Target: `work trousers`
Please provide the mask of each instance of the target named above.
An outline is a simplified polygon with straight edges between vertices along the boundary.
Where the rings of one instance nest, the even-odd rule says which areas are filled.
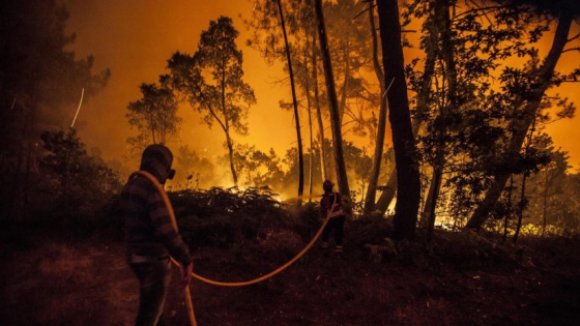
[[[324,230],[322,234],[322,242],[328,242],[331,233],[334,232],[334,236],[335,240],[337,246],[342,246],[343,244],[344,230],[345,216],[340,216],[331,219],[328,223]]]
[[[135,323],[138,326],[152,326],[163,325],[162,318],[164,305],[167,295],[171,275],[169,262],[167,258],[156,261],[137,263],[131,263],[130,265],[133,271],[139,280],[140,290],[140,298],[138,314]]]

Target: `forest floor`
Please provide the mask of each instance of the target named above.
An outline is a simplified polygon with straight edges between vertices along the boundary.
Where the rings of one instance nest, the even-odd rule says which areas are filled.
[[[439,232],[430,246],[420,242],[395,244],[398,253],[386,252],[381,256],[371,254],[362,246],[347,245],[345,253],[340,256],[316,246],[298,263],[269,281],[245,288],[223,288],[192,282],[193,299],[199,325],[507,325],[580,325],[580,238],[521,239],[516,247],[510,242],[486,239],[474,234]],[[136,312],[138,297],[137,281],[125,262],[123,242],[106,236],[74,237],[69,238],[45,236],[41,233],[17,236],[22,233],[8,228],[1,231],[0,246],[0,325],[132,325]],[[225,248],[198,248],[194,251],[196,272],[221,280],[240,280],[254,277],[274,268],[292,256],[303,244],[300,238],[284,232],[249,246],[242,245]],[[166,318],[169,325],[187,325],[187,318],[183,296],[177,284],[179,274],[174,270],[172,287],[166,306]],[[281,246],[278,238],[296,240],[283,242],[288,246]]]

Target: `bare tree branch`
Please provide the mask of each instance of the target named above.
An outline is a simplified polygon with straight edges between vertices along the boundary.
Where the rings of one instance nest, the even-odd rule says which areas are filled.
[[[358,13],[354,16],[353,16],[352,20],[355,20],[356,19],[365,13],[371,8],[367,7],[366,8],[362,10],[362,11]],[[372,8],[376,7],[376,4],[374,4],[373,3]],[[365,2],[369,2],[367,1],[362,1]]]
[[[580,38],[580,33],[577,34],[569,39],[568,38],[567,42],[571,42],[579,38]]]
[[[489,6],[487,7],[480,7],[468,10],[461,13],[459,13],[453,18],[455,19],[473,13],[481,12],[486,13],[484,12],[492,11],[498,9],[505,8],[505,6]]]

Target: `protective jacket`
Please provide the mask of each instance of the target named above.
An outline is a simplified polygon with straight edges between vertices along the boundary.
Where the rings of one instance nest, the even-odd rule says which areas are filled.
[[[337,192],[330,192],[324,194],[320,201],[321,211],[322,218],[326,218],[326,217],[334,202],[338,204],[335,208],[335,210],[338,209],[342,208],[343,205],[342,198],[341,194]],[[340,215],[343,216],[345,215]]]
[[[160,259],[172,256],[182,264],[187,265],[192,261],[187,247],[177,232],[173,229],[167,208],[165,206],[162,198],[153,184],[142,175],[132,175],[121,193],[121,208],[125,219],[126,231],[127,252],[130,261],[135,263],[137,259],[142,261]],[[164,184],[170,172],[173,157],[169,149],[162,145],[150,145],[143,153],[140,169],[148,172],[157,178],[160,183]]]

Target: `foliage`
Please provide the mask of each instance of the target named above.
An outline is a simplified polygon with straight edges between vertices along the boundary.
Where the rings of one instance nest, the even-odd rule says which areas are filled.
[[[65,6],[59,1],[54,0],[38,1],[24,1],[6,0],[0,6],[0,105],[0,197],[0,216],[8,218],[20,217],[36,207],[30,202],[37,199],[31,196],[38,183],[42,183],[43,177],[39,172],[39,159],[42,155],[39,137],[43,130],[68,126],[73,116],[73,108],[77,104],[81,89],[85,88],[85,99],[93,96],[106,85],[110,74],[109,69],[97,73],[93,71],[94,60],[92,56],[79,59],[70,48],[75,40],[75,35],[66,33],[66,25],[69,15]]]
[[[133,145],[135,152],[140,152],[145,148],[147,144],[166,143],[168,138],[176,133],[181,120],[176,114],[178,106],[172,91],[166,81],[167,77],[161,77],[161,85],[143,83],[140,87],[141,94],[141,99],[130,103],[127,108],[129,112],[126,114],[129,124],[134,127],[139,131],[139,135],[135,137],[131,137],[128,142]]]
[[[526,194],[528,204],[526,208],[525,222],[530,224],[528,232],[536,235],[555,234],[563,235],[573,233],[578,233],[580,229],[580,203],[575,195],[580,191],[579,174],[570,171],[568,154],[559,149],[554,148],[551,141],[543,144],[544,149],[549,152],[550,162],[541,168],[532,172],[529,179]]]
[[[284,173],[281,168],[280,163],[273,149],[268,152],[264,152],[256,149],[255,146],[243,145],[237,145],[235,154],[234,156],[237,170],[244,179],[245,184],[250,186],[257,187],[267,186],[271,188],[275,185],[277,190],[281,184]]]
[[[505,1],[496,6],[480,7],[471,2],[457,3],[457,10],[452,16],[450,32],[457,75],[457,91],[455,99],[449,98],[449,77],[446,73],[446,64],[441,57],[444,53],[439,40],[433,41],[432,34],[442,33],[432,17],[432,7],[429,2],[411,1],[407,6],[406,19],[423,18],[422,35],[420,46],[425,52],[436,51],[435,69],[428,99],[429,111],[416,110],[415,120],[427,126],[425,132],[420,134],[420,146],[423,162],[432,165],[436,164],[439,153],[443,152],[445,159],[443,198],[451,198],[449,207],[440,202],[439,210],[447,210],[457,220],[470,214],[481,201],[497,175],[533,173],[547,163],[546,153],[532,144],[526,145],[519,151],[512,152],[515,135],[523,132],[530,138],[547,123],[572,116],[575,108],[567,99],[556,96],[543,96],[532,126],[523,126],[521,122],[530,116],[529,102],[534,100],[542,82],[538,76],[542,62],[539,56],[538,43],[547,32],[557,13],[547,11],[539,12],[518,3]],[[418,58],[406,68],[411,90],[420,94],[424,85],[423,74],[417,70]],[[573,76],[565,74],[557,75],[547,82],[547,88],[556,87],[562,80],[572,80]],[[503,201],[496,207],[495,216],[503,216],[511,213]],[[557,108],[555,117],[550,116],[548,108]],[[443,135],[439,132],[443,126],[446,130]]]
[[[368,37],[368,27],[365,23],[353,22],[353,18],[364,9],[365,5],[361,2],[350,0],[342,0],[334,2],[325,2],[324,7],[326,24],[332,63],[336,70],[336,82],[339,86],[341,119],[345,117],[343,125],[349,125],[348,131],[358,136],[373,136],[375,119],[370,110],[378,105],[377,83],[370,83],[363,76],[371,70],[370,65],[371,60],[370,41]],[[314,89],[313,84],[321,82],[313,79],[313,56],[319,56],[316,38],[315,20],[312,1],[304,0],[283,1],[283,8],[287,22],[289,37],[292,45],[291,51],[297,84],[301,90],[303,97],[300,101],[303,108],[311,105]],[[248,44],[260,51],[263,57],[270,62],[281,62],[286,61],[281,32],[278,26],[277,9],[274,1],[255,0],[252,18],[245,21],[253,33]],[[325,106],[327,96],[321,87],[319,97],[319,104]],[[281,101],[281,108],[290,108],[286,102]],[[317,71],[322,72],[321,64],[317,62]],[[328,117],[328,110],[322,112]]]
[[[248,112],[250,106],[256,103],[254,92],[250,85],[243,80],[243,71],[242,67],[243,57],[235,42],[239,33],[234,27],[231,18],[222,16],[216,21],[211,21],[208,29],[202,32],[197,50],[192,56],[176,52],[168,62],[168,66],[171,72],[171,81],[174,87],[187,99],[194,109],[203,114],[203,120],[210,128],[216,122],[225,134],[233,180],[237,185],[237,178],[233,156],[234,144],[231,135],[232,130],[244,136],[248,133],[246,120]]]
[[[121,185],[119,178],[100,158],[89,155],[73,129],[67,132],[60,130],[44,132],[41,137],[45,153],[40,162],[41,170],[44,174],[43,181],[39,190],[43,192],[42,197],[53,215],[69,217],[77,215],[84,216],[90,216],[109,203],[114,195],[120,191]],[[40,198],[35,199],[40,202]]]
[[[171,200],[174,206],[182,234],[187,238],[189,243],[195,247],[204,246],[231,247],[235,242],[253,240],[263,236],[266,228],[288,226],[291,220],[290,216],[284,205],[273,198],[274,194],[267,187],[249,188],[243,191],[232,188],[227,189],[213,188],[203,191],[192,191],[188,190],[170,193]]]
[[[192,56],[176,52],[168,62],[173,83],[176,89],[184,95],[195,109],[204,114],[204,122],[210,127],[217,122],[224,131],[229,132],[230,127],[240,134],[247,134],[247,126],[245,122],[249,106],[253,105],[256,101],[252,87],[243,81],[242,58],[242,53],[237,47],[235,40],[240,33],[233,27],[231,18],[222,16],[216,21],[211,21],[209,29],[202,32],[197,51]]]
[[[345,142],[343,145],[344,156],[349,180],[353,180],[357,184],[364,188],[370,172],[371,158],[366,154],[364,150],[356,146],[351,142]],[[296,156],[296,148],[291,148],[285,153],[284,162],[288,169],[284,177],[282,185],[287,185],[295,182],[298,172]],[[305,160],[310,160],[310,155],[312,155],[314,171],[313,180],[315,194],[322,193],[321,185],[324,180],[322,180],[320,170],[320,154],[317,147],[312,153],[305,154]],[[332,153],[332,146],[329,141],[325,141],[325,152],[329,155],[328,159],[330,160],[330,153]],[[356,196],[352,198],[354,200],[360,196],[363,190],[355,191]]]
[[[94,76],[93,71],[94,58],[90,56],[79,60],[69,48],[75,41],[75,35],[64,32],[69,15],[66,7],[56,0],[50,0],[38,2],[7,0],[2,3],[0,12],[2,24],[0,28],[0,76],[1,80],[0,99],[2,108],[0,112],[1,130],[6,133],[6,125],[14,120],[16,114],[22,111],[29,112],[34,110],[35,122],[55,126],[67,125],[73,113],[63,110],[77,101],[83,87],[87,96],[91,96],[104,87],[110,74],[107,69]],[[28,128],[37,128],[36,124],[32,124]]]

